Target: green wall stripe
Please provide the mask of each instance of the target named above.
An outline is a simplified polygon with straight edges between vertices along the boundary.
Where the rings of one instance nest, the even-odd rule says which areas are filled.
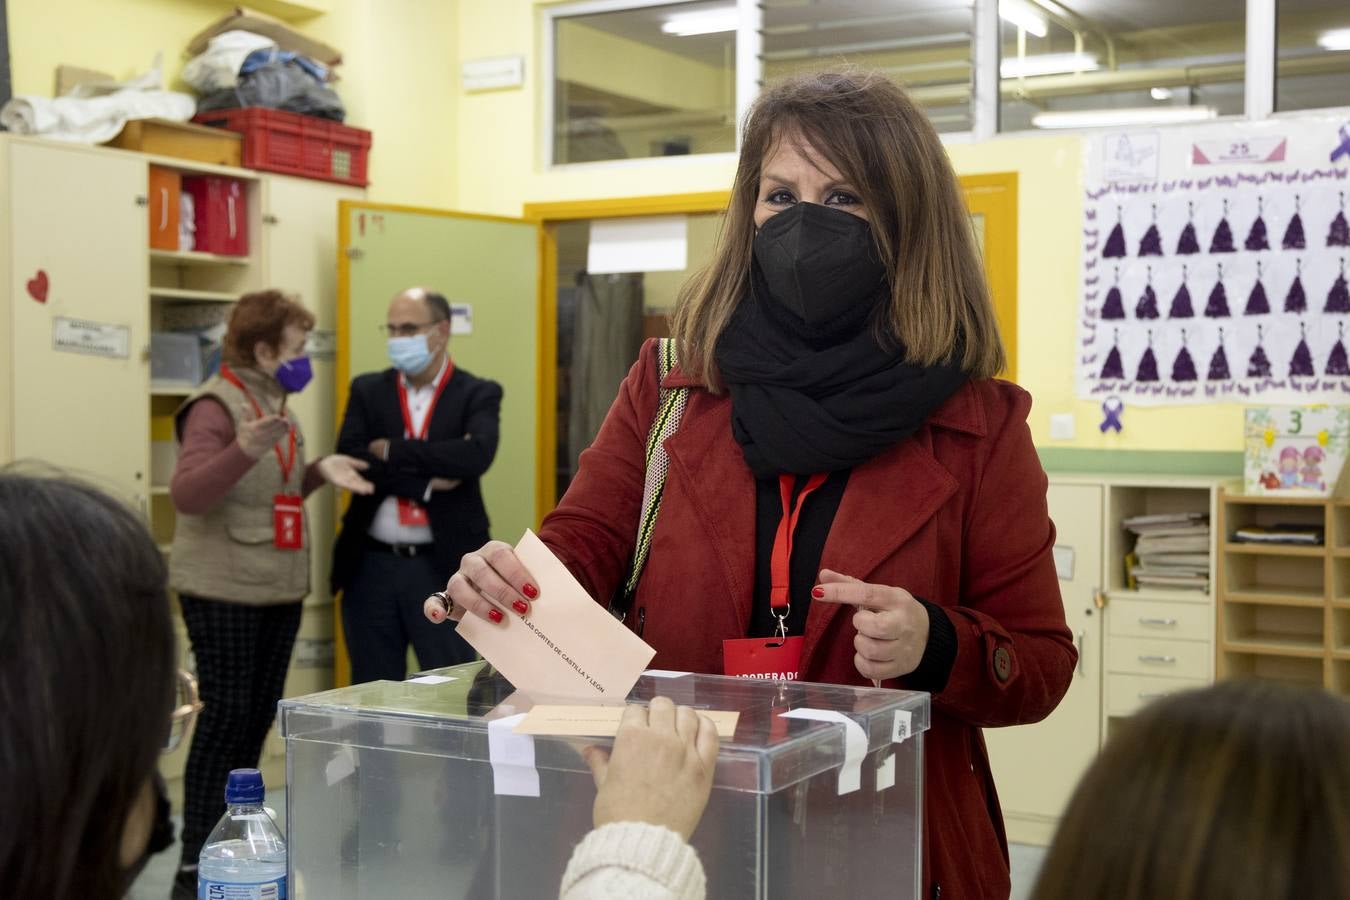
[[[1194,451],[1098,450],[1094,449],[1042,447],[1037,449],[1043,466],[1050,473],[1086,473],[1215,476],[1242,476],[1244,457],[1243,452]]]

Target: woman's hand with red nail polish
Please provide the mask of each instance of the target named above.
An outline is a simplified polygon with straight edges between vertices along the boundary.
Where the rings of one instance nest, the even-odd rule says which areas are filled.
[[[914,672],[922,659],[929,637],[929,614],[908,590],[894,586],[864,583],[858,579],[828,570],[821,570],[820,585],[813,590],[813,598],[820,601],[852,605],[858,608],[853,616],[855,656],[855,667],[861,675],[874,681],[894,678]]]
[[[449,615],[436,617],[429,608],[423,609],[428,619],[438,624],[448,618],[457,622],[467,612],[498,624],[504,621],[504,610],[512,609],[521,615],[527,615],[530,608],[527,600],[537,598],[539,594],[536,582],[522,564],[511,546],[503,542],[493,541],[462,558],[459,570],[451,576],[444,592],[453,605]]]

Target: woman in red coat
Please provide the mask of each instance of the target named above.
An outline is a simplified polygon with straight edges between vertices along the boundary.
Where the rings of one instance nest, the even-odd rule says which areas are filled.
[[[724,228],[711,265],[685,287],[672,321],[680,365],[659,386],[656,343],[645,346],[569,490],[539,535],[595,598],[610,599],[629,573],[642,506],[647,441],[664,387],[690,389],[679,426],[663,443],[670,464],[648,557],[625,621],[658,651],[653,666],[706,673],[790,672],[804,680],[929,691],[934,709],[926,746],[925,897],[989,898],[1009,895],[1006,838],[980,729],[1039,721],[1053,710],[1070,684],[1076,656],[1060,601],[1046,501],[1046,482],[1026,422],[1032,400],[1021,388],[993,378],[1006,364],[980,260],[956,178],[935,131],[912,101],[885,77],[862,74],[801,76],[765,92],[749,115]],[[540,597],[537,587],[506,544],[494,543],[466,557],[446,588],[455,618],[469,611],[498,623]],[[745,659],[737,640],[787,637],[779,656],[765,663]]]

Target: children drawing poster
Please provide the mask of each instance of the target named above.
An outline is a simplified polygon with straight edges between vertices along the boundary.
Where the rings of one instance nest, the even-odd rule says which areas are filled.
[[[1343,402],[1350,393],[1350,283],[1350,122],[1310,118],[1101,136],[1089,141],[1085,192],[1078,366],[1080,394],[1087,398],[1121,397],[1135,406],[1211,402]]]
[[[1350,407],[1253,407],[1245,411],[1244,489],[1246,493],[1297,496],[1327,496],[1331,494],[1346,459],[1350,433]]]

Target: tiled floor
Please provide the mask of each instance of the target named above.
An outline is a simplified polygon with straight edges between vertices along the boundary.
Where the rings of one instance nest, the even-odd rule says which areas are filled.
[[[134,885],[126,900],[168,900],[173,879],[179,861],[179,849],[176,845],[152,859]],[[1044,855],[1044,848],[1013,844],[1010,848],[1012,875],[1012,889],[1011,900],[1028,900]],[[268,791],[266,805],[277,813],[278,822],[284,829],[285,803],[285,790]]]

